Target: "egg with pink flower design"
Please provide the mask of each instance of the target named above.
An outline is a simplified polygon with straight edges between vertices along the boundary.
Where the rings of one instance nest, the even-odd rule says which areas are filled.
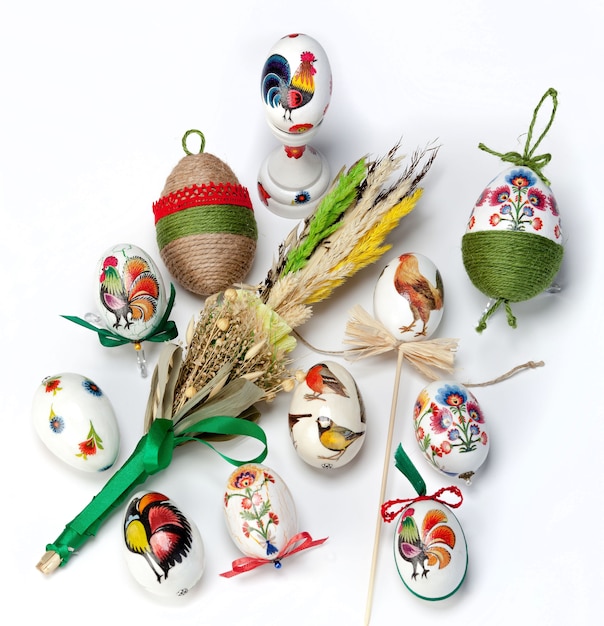
[[[420,449],[430,465],[443,474],[463,479],[469,483],[476,472],[484,463],[488,454],[490,442],[484,414],[474,394],[466,386],[451,380],[432,382],[421,390],[414,405],[413,417],[415,436]]]
[[[233,541],[243,554],[249,557],[277,561],[281,552],[295,536],[298,532],[296,507],[291,494],[286,484],[278,474],[266,466],[254,462],[242,465],[232,472],[228,480],[224,495],[224,513],[228,531]]]
[[[510,304],[531,299],[551,287],[561,266],[563,255],[563,241],[560,216],[557,203],[552,191],[544,179],[527,166],[513,166],[504,171],[492,180],[480,194],[471,212],[462,241],[462,256],[464,266],[469,278],[476,288],[496,302],[496,307],[503,304],[508,311],[508,320],[511,326],[515,326],[515,319],[512,314]],[[486,325],[486,318],[478,329],[483,330]]]

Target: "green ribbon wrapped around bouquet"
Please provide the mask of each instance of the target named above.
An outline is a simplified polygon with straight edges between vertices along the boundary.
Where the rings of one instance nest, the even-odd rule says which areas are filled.
[[[260,463],[265,459],[268,452],[266,435],[261,427],[253,421],[260,414],[252,405],[263,397],[263,391],[252,382],[239,377],[227,382],[231,364],[226,364],[211,382],[198,392],[178,411],[171,416],[176,380],[180,365],[181,347],[168,343],[161,354],[153,376],[145,420],[146,433],[141,438],[132,454],[92,500],[65,528],[54,542],[47,544],[45,552],[36,567],[47,575],[69,561],[70,557],[95,535],[103,523],[127,498],[136,486],[142,484],[151,476],[170,466],[175,448],[189,442],[203,443],[228,462],[236,466],[248,463]],[[264,447],[254,459],[236,460],[220,452],[209,440],[229,439],[236,436],[245,436],[259,441]],[[224,415],[224,409],[236,416]],[[171,415],[167,418],[160,415]]]

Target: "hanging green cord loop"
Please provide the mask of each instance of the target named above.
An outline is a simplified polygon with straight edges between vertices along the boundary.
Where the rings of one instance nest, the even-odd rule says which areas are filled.
[[[479,149],[499,157],[504,161],[512,163],[516,165],[528,167],[535,172],[546,185],[550,186],[550,181],[546,178],[542,172],[542,168],[550,162],[551,158],[551,154],[547,153],[542,155],[534,156],[535,151],[549,130],[553,122],[557,109],[558,104],[557,91],[551,88],[546,91],[534,111],[527,136],[524,151],[522,155],[516,152],[499,153],[487,147],[482,143],[478,144]],[[544,130],[532,147],[531,144],[534,128],[540,108],[548,97],[552,99],[553,105],[550,119]]]
[[[182,139],[182,145],[184,152],[188,155],[194,154],[187,148],[187,139],[191,134],[195,134],[199,136],[201,141],[200,150],[199,148],[198,154],[203,153],[205,148],[205,137],[201,131],[194,129],[192,129],[185,132]]]

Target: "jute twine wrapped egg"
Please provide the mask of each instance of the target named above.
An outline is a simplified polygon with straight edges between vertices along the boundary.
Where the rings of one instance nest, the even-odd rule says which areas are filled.
[[[186,154],[175,167],[167,179],[160,198],[153,206],[157,241],[162,259],[173,278],[184,288],[198,295],[205,296],[212,295],[244,280],[250,269],[255,255],[257,236],[257,227],[248,189],[242,186],[231,168],[219,158],[203,151],[205,147],[205,137],[199,130],[188,130],[183,137],[182,145]],[[187,138],[192,134],[198,135],[202,141],[200,151],[196,155],[187,149]]]

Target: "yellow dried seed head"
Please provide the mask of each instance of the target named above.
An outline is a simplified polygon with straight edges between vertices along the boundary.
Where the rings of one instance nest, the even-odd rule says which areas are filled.
[[[219,318],[216,322],[216,326],[223,332],[227,331],[230,326],[230,320],[225,317],[221,317],[223,318]]]
[[[185,392],[185,396],[188,398],[192,398],[197,392],[197,391],[194,386],[190,386],[186,388]]]

